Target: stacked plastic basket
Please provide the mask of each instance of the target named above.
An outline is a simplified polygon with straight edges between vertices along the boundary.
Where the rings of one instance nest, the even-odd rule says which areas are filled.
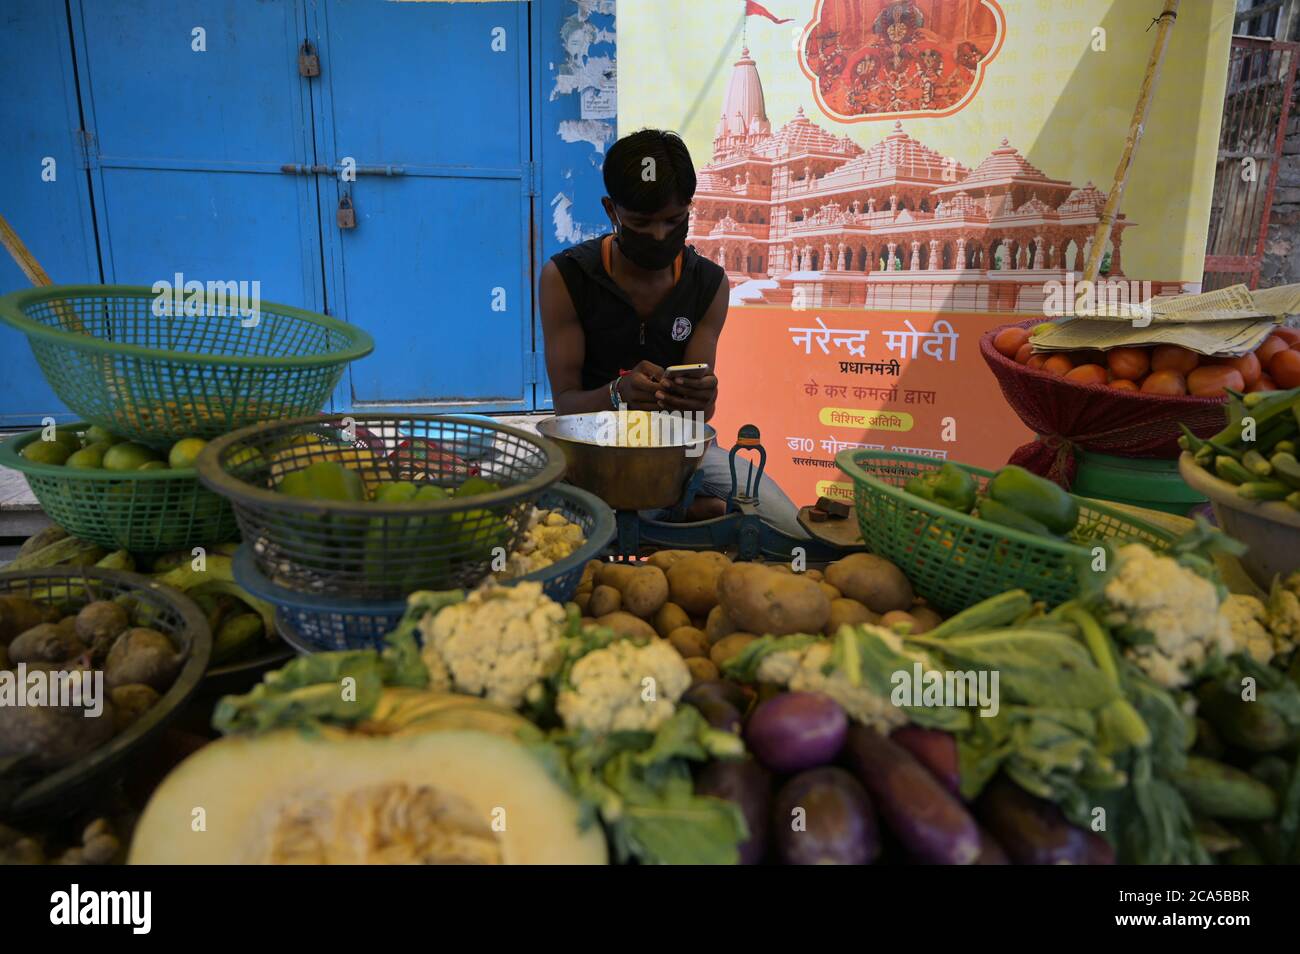
[[[587,558],[604,547],[613,534],[613,516],[599,500],[575,489],[555,486],[565,468],[560,450],[542,437],[483,418],[423,415],[356,414],[312,417],[261,424],[235,431],[210,443],[197,462],[200,481],[232,503],[244,542],[234,567],[241,586],[275,604],[283,636],[303,651],[375,647],[401,618],[409,592],[469,588],[485,580],[519,544],[536,505],[559,509],[583,528],[587,543],[567,559],[541,572],[551,596],[568,599]],[[370,500],[293,497],[276,489],[288,476],[331,461],[359,475]],[[436,486],[450,492],[403,502],[383,502],[385,485],[399,482]],[[454,495],[470,478],[479,478],[479,489],[471,495]]]

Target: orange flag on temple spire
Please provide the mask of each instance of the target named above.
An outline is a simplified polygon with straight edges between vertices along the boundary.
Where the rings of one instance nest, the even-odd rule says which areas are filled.
[[[779,19],[763,6],[753,0],[746,0],[745,16],[758,15],[762,16],[777,24],[781,24],[793,22],[792,18]]]

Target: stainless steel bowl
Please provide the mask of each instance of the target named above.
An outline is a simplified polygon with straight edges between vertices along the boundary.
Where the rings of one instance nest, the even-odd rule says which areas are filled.
[[[554,417],[540,422],[537,430],[560,447],[566,460],[565,481],[595,494],[616,510],[638,510],[668,507],[679,502],[687,480],[699,465],[705,451],[716,438],[716,431],[708,424],[677,415],[634,411],[618,412],[608,411]]]

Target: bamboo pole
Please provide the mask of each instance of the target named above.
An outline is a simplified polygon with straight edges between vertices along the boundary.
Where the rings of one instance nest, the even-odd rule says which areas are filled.
[[[1168,44],[1169,34],[1176,19],[1179,0],[1164,0],[1163,9],[1156,22],[1156,36],[1118,166],[1101,215],[1093,235],[1092,244],[1082,278],[1090,284],[1096,280],[1107,242],[1110,238],[1141,137],[1148,112]]]
[[[0,214],[0,241],[18,266],[33,285],[39,287],[47,287],[53,284],[50,278],[38,261],[5,218]],[[84,327],[76,314],[68,309],[65,302],[61,300],[51,303],[66,330],[84,333]]]

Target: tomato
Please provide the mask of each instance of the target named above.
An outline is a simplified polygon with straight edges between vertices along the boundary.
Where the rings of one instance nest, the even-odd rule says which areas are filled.
[[[1065,375],[1074,367],[1069,358],[1061,354],[1054,354],[1046,359],[1043,366],[1043,370],[1059,375]]]
[[[1022,346],[1028,341],[1030,335],[1027,329],[1016,327],[1007,327],[999,331],[994,339],[994,347],[1003,355],[1010,358],[1014,357]]]
[[[1112,349],[1106,353],[1106,363],[1111,375],[1115,378],[1138,381],[1147,373],[1150,367],[1150,355],[1146,348],[1122,347]]]
[[[1261,374],[1254,384],[1247,387],[1247,393],[1251,393],[1259,391],[1276,391],[1277,387],[1269,376],[1265,374]]]
[[[1098,364],[1085,364],[1077,367],[1065,374],[1066,379],[1083,384],[1094,384],[1103,385],[1107,384],[1108,376],[1106,369]]]
[[[1014,359],[1017,363],[1024,364],[1028,361],[1033,352],[1031,343],[1025,342],[1018,350],[1015,354]]]
[[[1175,371],[1169,370],[1157,370],[1148,375],[1144,380],[1140,389],[1144,393],[1168,396],[1182,396],[1186,394],[1186,383],[1182,375]]]
[[[1151,368],[1155,371],[1172,371],[1184,376],[1196,369],[1200,362],[1198,354],[1180,346],[1174,345],[1159,345],[1154,348],[1151,359]]]
[[[1245,386],[1241,372],[1225,365],[1207,365],[1195,369],[1187,378],[1187,389],[1192,396],[1225,396],[1225,388],[1241,392]]]
[[[1026,366],[1033,369],[1043,369],[1048,356],[1041,354],[1033,354],[1026,362]]]
[[[1122,378],[1115,378],[1109,383],[1112,389],[1124,391],[1131,391],[1135,392],[1139,391],[1139,387],[1135,381]]]
[[[1278,327],[1272,333],[1272,335],[1281,338],[1287,342],[1288,346],[1293,348],[1300,343],[1300,330],[1288,327]]]
[[[1269,375],[1278,388],[1287,389],[1300,386],[1300,351],[1287,350],[1275,354],[1268,365]]]
[[[1253,384],[1259,377],[1261,373],[1261,362],[1253,352],[1239,357],[1217,357],[1213,359],[1214,366],[1230,367],[1238,371],[1241,375],[1246,386]]]
[[[1288,342],[1275,334],[1271,334],[1257,348],[1254,353],[1263,368],[1267,368],[1272,357],[1277,353],[1289,348]]]

